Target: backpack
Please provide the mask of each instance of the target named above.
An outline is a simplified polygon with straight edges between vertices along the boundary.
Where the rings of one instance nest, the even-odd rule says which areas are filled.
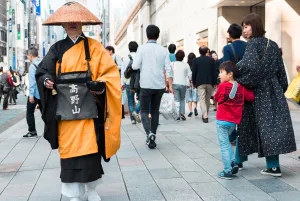
[[[128,56],[130,60],[124,72],[124,77],[127,79],[129,79],[131,76],[133,69],[132,68],[133,60],[131,56],[132,55],[128,55]]]
[[[231,47],[233,53],[234,59],[234,61],[233,61],[236,65],[240,60],[237,54],[236,53],[236,52],[233,45],[232,46],[232,42],[229,46]]]

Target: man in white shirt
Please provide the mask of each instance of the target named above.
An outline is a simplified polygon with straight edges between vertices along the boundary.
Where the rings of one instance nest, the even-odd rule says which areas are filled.
[[[157,44],[156,42],[159,36],[160,31],[158,27],[154,25],[149,25],[146,30],[148,40],[147,44],[140,46],[138,50],[134,61],[132,66],[133,70],[140,69],[140,94],[141,114],[143,126],[147,135],[147,139],[146,141],[150,149],[154,149],[156,146],[155,140],[156,138],[156,131],[158,126],[159,118],[159,110],[161,99],[166,87],[164,72],[166,72],[166,76],[169,82],[169,90],[173,93],[172,82],[172,77],[171,64],[168,50]],[[151,115],[152,113],[151,124],[148,117],[149,111],[149,105],[151,102]]]
[[[130,63],[132,64],[131,58],[133,60],[135,60],[136,54],[138,48],[138,44],[134,41],[131,41],[128,46],[129,48],[130,53],[127,58],[126,56],[124,59],[121,70],[121,80],[122,88],[125,89],[126,89],[126,93],[128,101],[128,105],[130,113],[131,122],[132,124],[136,124],[136,122],[140,123],[141,121],[139,117],[140,105],[139,101],[137,101],[136,107],[134,107],[135,97],[136,92],[131,91],[130,85],[131,79],[131,77],[127,79],[124,74],[125,70],[128,68]]]

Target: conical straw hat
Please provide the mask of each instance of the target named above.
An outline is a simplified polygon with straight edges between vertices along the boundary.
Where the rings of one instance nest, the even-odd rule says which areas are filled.
[[[43,25],[62,25],[62,23],[75,22],[79,22],[83,24],[84,25],[93,25],[102,24],[102,22],[92,13],[86,8],[80,4],[76,2],[68,2],[61,7],[44,22]]]

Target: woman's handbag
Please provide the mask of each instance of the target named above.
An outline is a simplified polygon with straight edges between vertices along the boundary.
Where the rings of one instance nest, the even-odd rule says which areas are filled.
[[[286,92],[285,93],[286,98],[292,99],[296,102],[299,103],[300,101],[300,73],[298,73],[298,75],[296,77],[289,86]]]

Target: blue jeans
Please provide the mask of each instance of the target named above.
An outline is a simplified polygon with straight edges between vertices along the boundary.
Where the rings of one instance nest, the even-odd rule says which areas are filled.
[[[234,160],[235,161],[234,151],[230,143],[229,139],[229,135],[235,130],[236,126],[225,126],[220,124],[216,124],[217,132],[217,134],[220,146],[221,152],[222,160],[224,167],[224,171],[228,173],[229,171],[230,173],[232,169],[231,164]]]
[[[130,116],[131,120],[135,120],[133,116],[132,117],[132,112],[135,111],[138,115],[140,111],[140,103],[141,102],[137,101],[136,108],[134,108],[134,102],[135,102],[134,98],[135,92],[131,92],[130,90],[130,86],[128,85],[126,85],[126,92],[128,100],[128,105],[130,113]]]
[[[279,155],[276,155],[272,156],[268,156],[264,157],[266,158],[266,165],[268,169],[271,168],[280,167],[279,160]],[[236,149],[235,162],[239,164],[241,164],[246,161],[248,161],[248,156],[241,156],[239,155],[238,146],[238,139],[237,137],[236,144]]]

